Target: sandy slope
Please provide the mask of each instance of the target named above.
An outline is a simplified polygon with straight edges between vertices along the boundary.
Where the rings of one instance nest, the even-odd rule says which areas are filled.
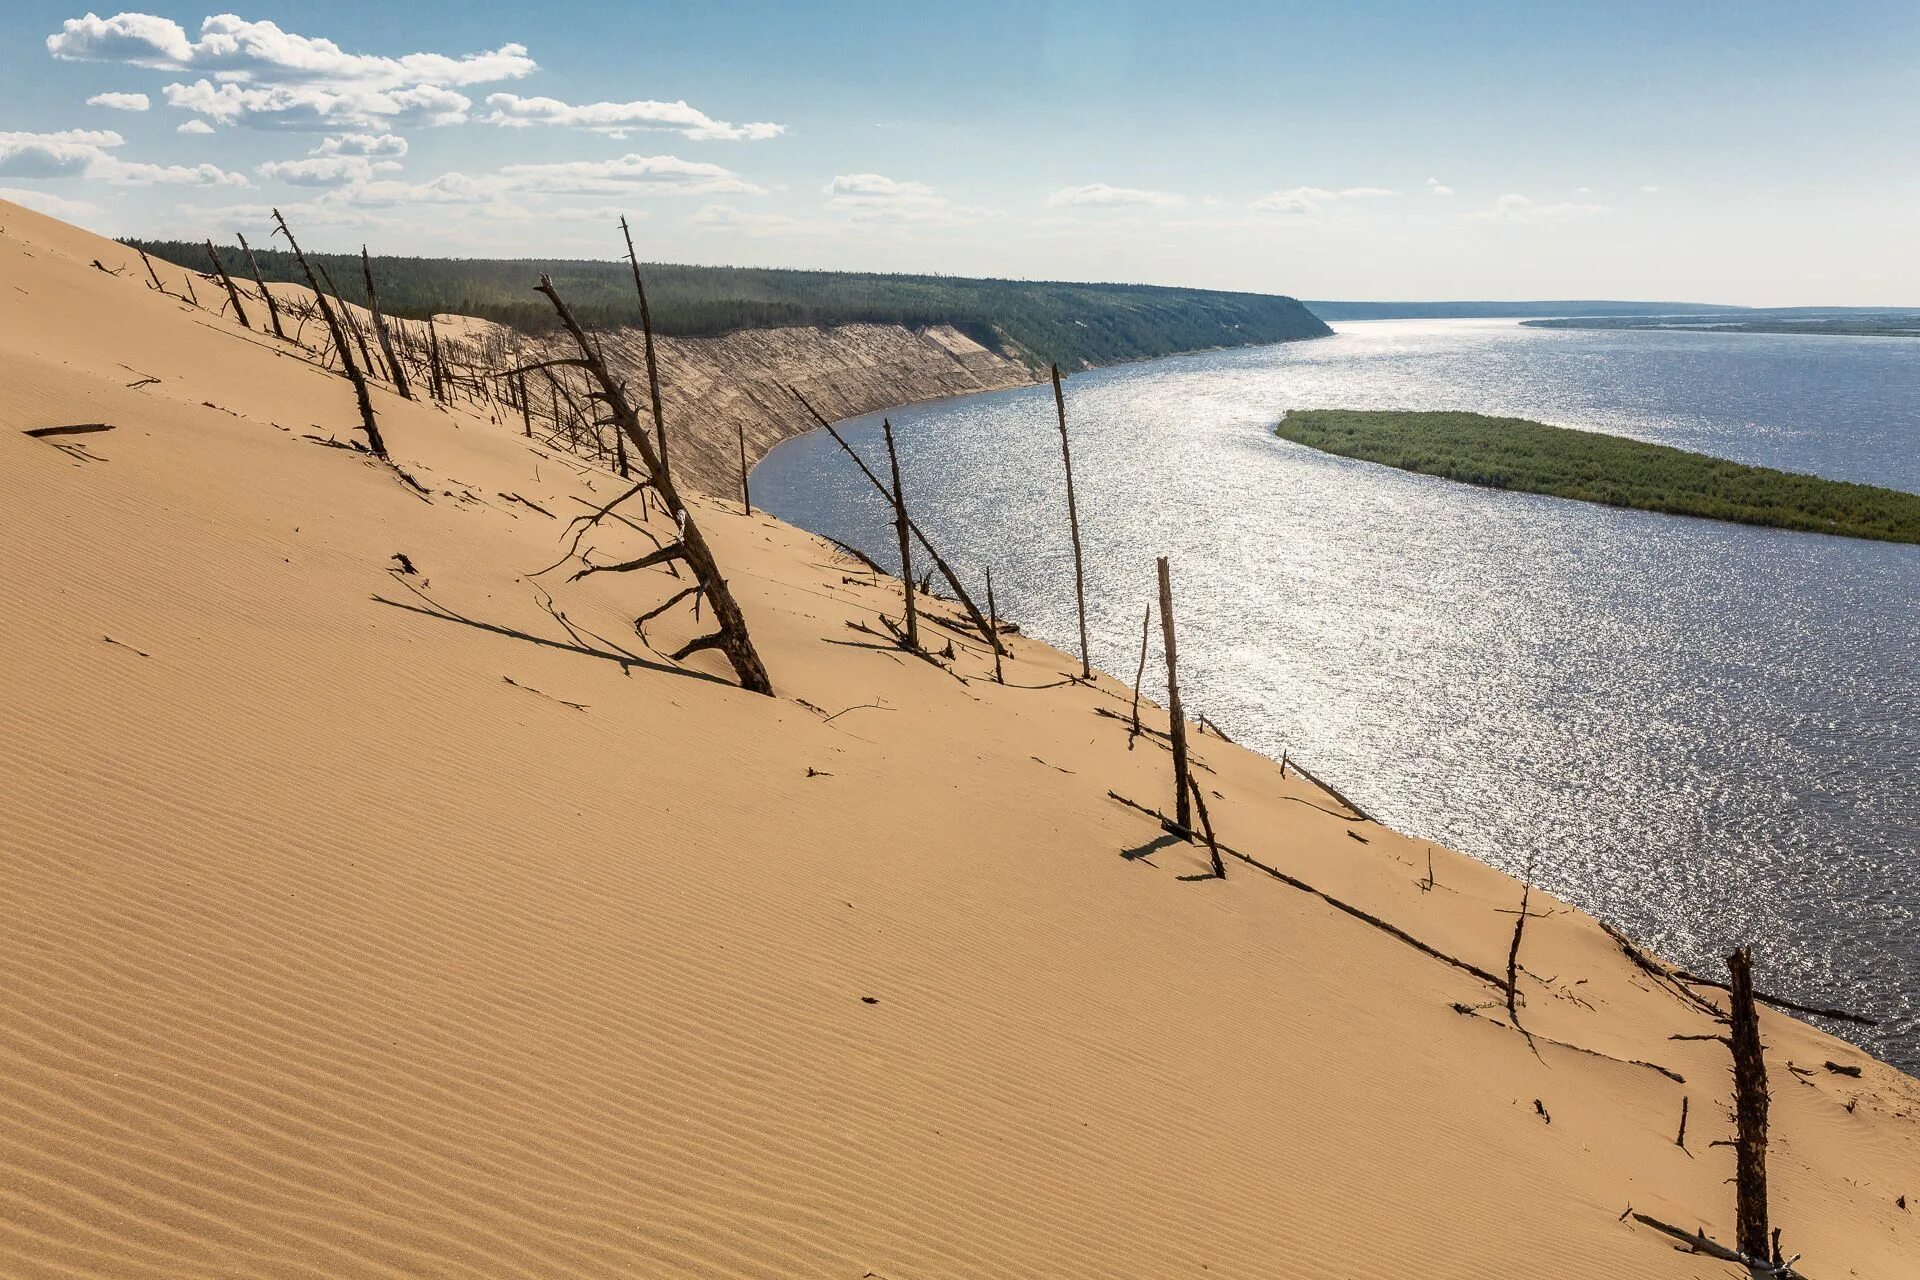
[[[1002,689],[978,648],[956,637],[955,677],[855,632],[897,597],[803,533],[717,502],[699,508],[782,696],[765,700],[656,657],[697,625],[679,613],[634,636],[631,619],[671,589],[663,574],[565,580],[563,521],[618,492],[615,480],[475,416],[377,398],[395,457],[433,492],[423,501],[380,465],[303,437],[354,434],[349,388],[265,339],[86,265],[125,261],[116,245],[0,204],[0,920],[0,1274],[11,1276],[958,1276],[1671,1277],[1730,1274],[1617,1220],[1627,1206],[1731,1236],[1726,1060],[1706,1018],[1636,971],[1592,921],[1559,905],[1528,928],[1523,989],[1536,1048],[1507,1027],[1489,986],[1244,865],[1198,881],[1205,860],[1105,793],[1166,805],[1166,753],[1094,711],[1122,707],[1118,685],[1061,686],[1062,656],[1023,640]],[[1920,1275],[1920,1085],[1812,1028],[1769,1012],[1776,1220],[1814,1278]],[[1274,764],[1208,737],[1201,746],[1213,814],[1226,840],[1484,969],[1502,968],[1518,886],[1444,849],[1425,893],[1426,847],[1362,822]],[[90,420],[117,429],[53,443],[23,430]],[[646,544],[613,527],[588,538],[603,559]],[[1682,1096],[1692,1098],[1691,1155],[1673,1145]]]

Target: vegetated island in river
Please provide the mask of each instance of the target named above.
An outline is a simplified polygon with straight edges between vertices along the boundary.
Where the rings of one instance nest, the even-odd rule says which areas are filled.
[[[1608,434],[1467,412],[1321,409],[1288,412],[1275,430],[1278,436],[1322,451],[1473,484],[1638,509],[1895,542],[1920,543],[1920,494],[1747,465],[1707,455]]]

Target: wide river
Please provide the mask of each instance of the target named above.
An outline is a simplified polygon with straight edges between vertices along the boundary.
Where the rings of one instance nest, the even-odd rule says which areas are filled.
[[[1462,408],[1608,431],[1764,465],[1920,491],[1920,339],[1548,330],[1502,321],[1378,321],[1340,325],[1331,339],[1180,357],[1073,375],[1067,382],[1094,663],[1131,677],[1156,554],[1173,559],[1185,700],[1243,742],[1276,758],[1287,749],[1389,825],[1520,873],[1531,858],[1539,882],[1699,972],[1718,973],[1731,946],[1750,940],[1767,989],[1879,1015],[1880,1029],[1835,1028],[1914,1072],[1920,1059],[1920,548],[1651,514],[1479,488],[1321,454],[1274,437],[1270,426],[1290,407]],[[1071,560],[1051,389],[1034,387],[893,410],[910,506],[947,557],[972,578],[991,563],[1002,612],[1061,649],[1076,649]],[[823,432],[783,443],[752,473],[754,499],[779,516],[895,563],[886,507]],[[852,420],[845,433],[870,460],[883,458],[879,416]]]

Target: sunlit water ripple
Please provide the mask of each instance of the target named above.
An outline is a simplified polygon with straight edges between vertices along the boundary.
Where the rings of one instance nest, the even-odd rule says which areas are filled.
[[[1095,663],[1131,674],[1155,554],[1174,559],[1186,701],[1270,756],[1289,749],[1390,825],[1519,871],[1534,857],[1539,881],[1682,962],[1711,972],[1736,941],[1754,942],[1767,985],[1812,1001],[1868,1009],[1887,1020],[1878,1031],[1846,1033],[1910,1070],[1920,1070],[1920,773],[1920,548],[1755,528],[1492,491],[1316,453],[1273,437],[1269,427],[1290,406],[1466,408],[1605,430],[1762,464],[1920,491],[1920,340],[1539,330],[1501,320],[1346,324],[1329,340],[1184,357],[1080,374],[1068,381]],[[950,559],[974,576],[990,561],[1003,611],[1062,649],[1074,646],[1071,563],[1050,391],[1035,387],[895,410],[909,502]],[[752,475],[755,500],[780,516],[893,561],[883,505],[822,432],[783,444]],[[855,447],[880,455],[878,415],[848,425]]]

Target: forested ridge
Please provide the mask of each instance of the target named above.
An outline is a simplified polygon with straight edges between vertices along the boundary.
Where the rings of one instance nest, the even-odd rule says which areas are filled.
[[[661,334],[686,337],[712,336],[744,329],[872,323],[907,326],[952,325],[984,345],[1029,362],[1074,368],[1204,349],[1324,336],[1331,331],[1293,297],[1149,286],[643,263],[653,324]],[[553,326],[553,309],[532,290],[542,273],[550,276],[578,319],[597,328],[639,324],[640,316],[630,268],[625,261],[442,258],[378,256],[371,259],[382,306],[390,314],[420,318],[448,313],[476,316],[540,333]],[[359,256],[308,253],[309,259],[326,268],[348,301],[365,302]],[[199,271],[210,268],[204,243],[127,240],[149,254]],[[254,245],[262,273],[270,281],[305,283],[292,254]],[[237,245],[219,247],[230,272],[245,274],[245,257]]]

